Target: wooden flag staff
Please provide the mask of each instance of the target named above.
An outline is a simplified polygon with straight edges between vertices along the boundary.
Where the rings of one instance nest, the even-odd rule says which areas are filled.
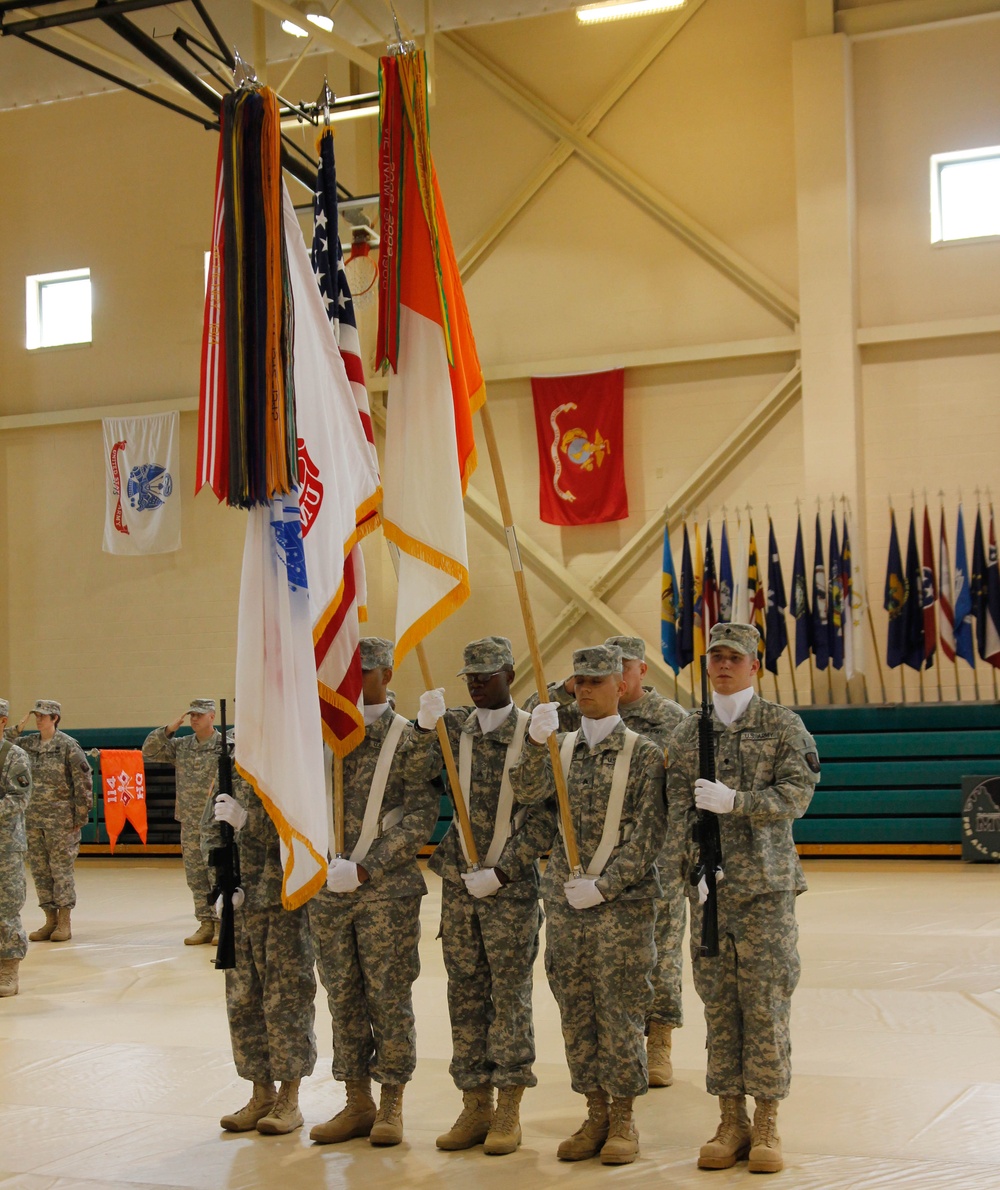
[[[499,452],[488,404],[484,401],[479,411],[492,469],[523,621],[540,703],[550,702],[534,620],[519,552],[509,499]],[[547,737],[567,858],[573,877],[583,874],[569,803],[567,786],[561,763],[556,732]]]
[[[339,754],[334,753],[333,768],[333,798],[334,820],[334,845],[336,857],[342,857],[344,852],[345,844],[344,784],[343,759]]]

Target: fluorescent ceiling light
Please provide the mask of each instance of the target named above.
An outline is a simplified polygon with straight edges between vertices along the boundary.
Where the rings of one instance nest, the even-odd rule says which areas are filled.
[[[307,16],[308,21],[327,32],[332,32],[334,25],[334,21],[327,15],[309,13]]]
[[[576,9],[577,18],[582,23],[598,23],[673,10],[684,6],[687,0],[603,0],[604,2],[585,5]]]
[[[286,19],[281,22],[281,26],[282,31],[299,38],[304,38],[309,36],[308,32],[289,20]]]

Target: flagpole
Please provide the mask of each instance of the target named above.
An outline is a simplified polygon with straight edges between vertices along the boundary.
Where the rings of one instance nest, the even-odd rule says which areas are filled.
[[[827,667],[828,691],[829,702],[832,706],[834,703],[834,696],[832,678],[832,661],[828,661]]]
[[[540,704],[550,702],[537,634],[516,538],[516,534],[501,460],[488,403],[484,400],[479,411],[490,460],[524,626]],[[548,736],[548,745],[567,859],[572,875],[577,876],[583,873],[569,801],[567,784],[560,757],[556,732]]]
[[[442,717],[437,720],[436,729],[452,794],[452,799],[458,818],[459,826],[465,845],[465,850],[472,869],[476,870],[479,866],[479,859],[473,835],[468,811],[445,721]],[[436,689],[427,659],[422,641],[416,645],[415,650],[425,686],[428,690]]]
[[[808,659],[810,682],[811,704],[815,706],[816,702],[815,676],[814,672],[813,659],[811,653],[809,654]]]
[[[793,693],[794,704],[799,706],[799,699],[797,690],[797,686],[795,674],[795,666],[792,660],[791,651],[789,647],[788,657]]]
[[[673,671],[674,701],[679,704],[679,694],[678,671]]]
[[[335,857],[342,857],[345,849],[344,787],[343,757],[334,752],[333,779],[334,839]]]
[[[882,696],[882,703],[887,702],[886,690],[879,649],[879,643],[877,639],[870,603],[866,598],[866,609],[868,622],[873,643],[873,650],[877,668]]]

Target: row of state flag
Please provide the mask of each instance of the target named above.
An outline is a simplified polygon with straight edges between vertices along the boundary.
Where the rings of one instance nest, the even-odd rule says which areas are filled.
[[[967,549],[963,507],[959,504],[955,537],[954,568],[951,562],[944,509],[940,513],[937,560],[935,558],[930,513],[924,505],[922,540],[918,548],[915,508],[911,508],[904,565],[894,510],[890,510],[890,535],[883,606],[888,614],[887,665],[893,668],[904,665],[919,671],[933,666],[938,644],[946,660],[962,659],[975,669],[977,655],[995,668],[1000,668],[1000,575],[993,508],[989,507],[988,546],[981,507],[977,509],[972,541],[971,569]]]
[[[752,517],[738,523],[735,545],[731,547],[728,522],[722,521],[717,564],[711,523],[707,523],[703,548],[700,526],[683,524],[679,583],[668,528],[664,533],[661,591],[661,648],[663,659],[676,672],[700,660],[710,630],[716,622],[753,623],[761,635],[760,660],[765,668],[776,675],[780,658],[791,646],[786,616],[790,610],[794,623],[793,665],[797,667],[811,658],[817,669],[844,669],[847,679],[865,670],[864,618],[867,601],[860,559],[854,556],[851,542],[857,538],[850,512],[845,512],[839,530],[836,515],[832,512],[826,549],[821,515],[817,512],[811,584],[807,575],[801,518],[798,522],[789,605],[773,523],[769,516],[766,568],[761,565]]]

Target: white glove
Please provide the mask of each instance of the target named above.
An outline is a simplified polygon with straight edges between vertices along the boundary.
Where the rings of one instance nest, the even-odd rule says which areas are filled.
[[[694,798],[697,809],[718,814],[724,814],[732,812],[737,791],[731,789],[721,782],[700,778],[695,781],[694,792]]]
[[[420,697],[417,719],[418,726],[425,730],[432,730],[440,718],[444,715],[446,708],[444,696],[444,688],[438,688],[424,692]]]
[[[358,876],[358,865],[352,861],[337,857],[331,860],[328,867],[327,886],[332,892],[341,893],[353,893],[360,887],[361,882]]]
[[[234,798],[226,794],[220,794],[216,797],[213,812],[215,820],[229,823],[236,830],[240,830],[245,825],[248,815],[247,811]]]
[[[605,902],[605,898],[596,885],[596,878],[590,877],[573,878],[564,884],[566,898],[571,907],[578,910],[582,910],[595,907]]]
[[[500,880],[497,876],[493,867],[460,874],[468,892],[474,897],[480,899],[495,895],[502,886]]]
[[[244,903],[245,899],[244,890],[238,886],[232,895],[232,901],[234,908],[238,908]],[[223,897],[221,894],[216,900],[214,906],[216,917],[221,918],[223,906]]]
[[[558,730],[559,725],[558,708],[556,704],[550,703],[540,703],[532,710],[528,732],[532,741],[539,744],[545,743],[549,736]]]

